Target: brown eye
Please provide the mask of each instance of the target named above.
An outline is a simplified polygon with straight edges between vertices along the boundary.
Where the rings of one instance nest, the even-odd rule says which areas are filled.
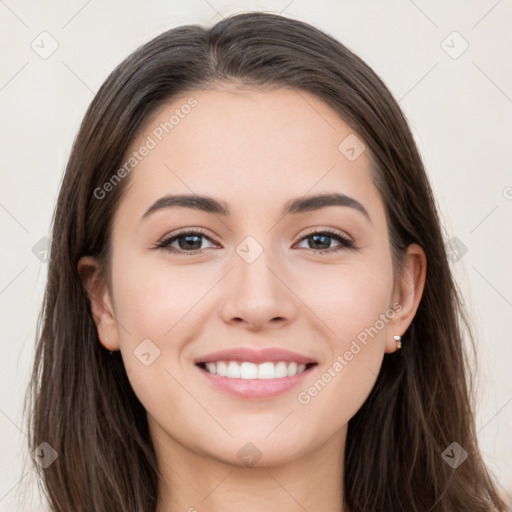
[[[208,240],[215,245],[209,237],[203,232],[199,230],[181,231],[165,238],[155,246],[171,253],[186,254],[192,255],[202,253],[205,249],[202,245],[203,239]],[[356,247],[354,243],[337,231],[323,230],[310,233],[300,240],[308,240],[308,245],[306,248],[321,254],[325,252],[336,252],[343,249],[355,249]],[[338,247],[331,247],[331,243],[334,238],[338,243]],[[177,242],[177,246],[171,246]]]
[[[310,240],[307,248],[320,252],[334,252],[346,248],[351,249],[355,248],[355,244],[339,233],[334,231],[326,230],[311,233],[301,239],[302,240]],[[339,246],[335,248],[330,247],[332,239],[334,239],[339,242]]]
[[[195,230],[196,231],[184,231],[166,238],[156,246],[170,252],[179,253],[194,254],[203,252],[202,243],[202,239],[206,239],[212,241],[203,232]],[[177,241],[177,247],[172,247],[171,244],[173,244]]]

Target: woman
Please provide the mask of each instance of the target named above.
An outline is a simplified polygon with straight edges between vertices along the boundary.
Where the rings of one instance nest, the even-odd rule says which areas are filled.
[[[449,266],[438,214],[423,164],[403,114],[380,78],[359,58],[334,39],[307,24],[272,14],[250,13],[229,17],[209,29],[189,25],[169,30],[138,49],[112,72],[97,94],[85,116],[70,157],[56,207],[48,279],[32,381],[28,394],[30,446],[53,511],[231,511],[243,504],[245,510],[374,511],[502,511],[506,508],[482,459],[476,437],[462,326],[472,335]]]

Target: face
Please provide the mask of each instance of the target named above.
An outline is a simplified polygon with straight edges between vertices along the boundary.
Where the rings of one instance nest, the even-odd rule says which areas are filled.
[[[152,435],[200,455],[242,467],[252,455],[259,465],[281,464],[311,453],[332,438],[342,445],[348,421],[358,411],[374,385],[385,353],[394,351],[393,335],[405,332],[409,318],[404,315],[395,292],[384,204],[370,177],[370,157],[350,128],[325,103],[308,93],[289,90],[218,89],[190,93],[174,100],[154,115],[131,146],[130,153],[149,146],[128,176],[129,184],[115,214],[112,243],[112,288],[106,295],[106,308],[117,319],[112,323],[107,314],[96,319],[100,337],[111,350],[119,347],[133,390],[147,411]],[[210,201],[178,202],[158,200],[176,194],[206,196]],[[165,124],[174,115],[172,130]],[[327,195],[316,203],[311,197]]]

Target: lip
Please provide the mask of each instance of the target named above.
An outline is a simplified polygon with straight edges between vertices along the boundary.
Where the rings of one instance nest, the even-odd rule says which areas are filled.
[[[196,367],[201,373],[207,381],[217,389],[235,397],[252,400],[268,399],[281,394],[301,384],[319,366],[315,364],[306,368],[302,373],[289,377],[270,379],[242,379],[223,377],[216,374],[211,374],[200,366],[196,365]]]
[[[299,364],[318,363],[314,359],[295,352],[275,347],[258,350],[242,347],[236,347],[215,352],[195,359],[194,364],[223,361],[250,362],[257,364],[268,362],[272,362],[276,363],[281,361],[288,362],[295,362]]]

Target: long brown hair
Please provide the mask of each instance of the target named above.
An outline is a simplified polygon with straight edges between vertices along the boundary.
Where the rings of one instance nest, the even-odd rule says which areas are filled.
[[[349,512],[506,511],[506,506],[480,454],[474,424],[474,393],[464,332],[474,353],[475,342],[459,291],[451,273],[437,208],[419,152],[404,116],[385,84],[368,65],[337,40],[306,23],[276,15],[256,12],[232,16],[207,29],[193,24],[168,30],[139,48],[111,73],[90,104],[75,141],[62,182],[54,215],[48,279],[38,326],[34,367],[26,399],[30,452],[46,441],[59,455],[46,469],[35,463],[37,478],[54,512],[147,512],[156,510],[159,474],[145,410],[130,386],[119,351],[111,355],[100,343],[88,299],[77,268],[78,258],[89,254],[101,259],[105,273],[109,276],[112,218],[129,178],[120,181],[101,201],[93,194],[124,164],[127,148],[156,109],[181,94],[227,81],[260,88],[289,87],[314,94],[334,109],[368,146],[372,162],[372,178],[385,204],[395,277],[409,243],[422,246],[428,262],[423,297],[398,353],[386,354],[376,382],[368,398],[349,423],[344,462],[344,498]],[[468,453],[467,459],[456,468],[446,462],[443,453],[454,441]]]

